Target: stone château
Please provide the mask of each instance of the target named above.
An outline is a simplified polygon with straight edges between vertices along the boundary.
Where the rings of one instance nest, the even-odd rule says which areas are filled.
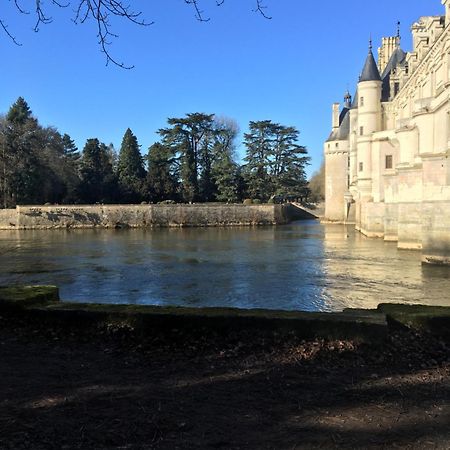
[[[332,131],[324,145],[325,161],[326,220],[344,223],[354,223],[357,229],[367,236],[398,242],[398,247],[404,249],[421,249],[424,262],[450,264],[450,0],[442,0],[446,15],[422,17],[412,25],[413,49],[406,53],[401,47],[400,35],[383,38],[378,53],[378,63],[374,58],[371,45],[358,82],[354,99],[347,91],[342,109],[337,102],[332,107]]]

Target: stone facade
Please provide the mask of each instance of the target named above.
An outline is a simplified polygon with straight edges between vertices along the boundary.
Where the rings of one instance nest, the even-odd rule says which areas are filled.
[[[18,206],[14,209],[0,210],[0,230],[23,229],[57,229],[80,228],[120,228],[169,227],[233,226],[274,225],[287,223],[290,219],[290,212],[285,205],[195,205],[180,204],[176,205],[82,205]]]
[[[326,181],[326,220],[353,224],[365,235],[398,242],[398,248],[423,250],[423,262],[450,263],[450,18],[450,0],[442,0],[446,14],[441,16],[422,17],[412,25],[413,49],[406,54],[401,48],[400,35],[384,38],[378,52],[378,65],[374,59],[371,46],[353,100],[348,92],[343,107],[333,103],[332,132],[324,146]]]

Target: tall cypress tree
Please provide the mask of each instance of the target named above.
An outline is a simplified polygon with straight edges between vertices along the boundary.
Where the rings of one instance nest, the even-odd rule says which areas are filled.
[[[136,137],[128,127],[125,133],[122,142],[121,148],[119,154],[117,171],[121,198],[121,200],[128,203],[141,201],[142,197],[143,182],[146,174],[144,167],[142,155],[139,150],[139,145]]]

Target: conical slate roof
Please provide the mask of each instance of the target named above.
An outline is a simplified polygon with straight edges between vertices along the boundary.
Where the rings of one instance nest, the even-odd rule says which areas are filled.
[[[381,79],[379,71],[372,52],[372,49],[370,48],[359,82],[370,81],[381,81]]]

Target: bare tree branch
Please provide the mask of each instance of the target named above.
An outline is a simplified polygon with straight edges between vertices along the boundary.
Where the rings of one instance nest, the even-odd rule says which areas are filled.
[[[198,20],[202,22],[207,22],[211,19],[207,18],[204,18],[203,16],[203,12],[199,7],[198,0],[185,0],[185,3],[193,6],[195,10],[195,15],[197,19]],[[225,0],[222,0],[222,4],[223,2]]]
[[[268,19],[272,19],[272,17],[267,15],[264,11],[268,8],[263,4],[263,1],[261,0],[256,0],[256,7],[255,12],[257,12],[261,14],[264,18]]]
[[[61,8],[67,8],[71,5],[75,5],[73,22],[83,24],[92,18],[96,26],[98,43],[102,52],[106,58],[106,66],[110,63],[125,69],[130,69],[134,67],[119,61],[113,57],[109,49],[111,44],[111,40],[119,36],[112,31],[111,18],[120,18],[140,26],[148,26],[154,23],[145,21],[142,17],[142,12],[136,12],[123,0],[47,0],[51,5]],[[36,20],[33,30],[38,33],[40,25],[52,23],[53,19],[49,14],[45,4],[45,0],[34,0],[34,13]],[[208,22],[210,18],[204,16],[204,13],[200,6],[201,0],[184,0],[184,2],[194,8],[196,19],[202,22]],[[9,31],[8,26],[1,17],[0,19],[0,27],[9,38],[17,45],[21,45],[16,39],[15,35]],[[255,0],[255,7],[254,11],[260,14],[267,19],[272,19],[265,13],[266,7],[261,0]],[[13,0],[16,9],[22,14],[31,14],[22,5],[25,0]],[[215,0],[216,7],[224,4],[226,0]]]
[[[3,21],[4,20],[0,19],[0,27],[12,41],[15,45],[19,46],[23,45],[17,41],[14,35],[13,35],[9,32],[8,27]]]

